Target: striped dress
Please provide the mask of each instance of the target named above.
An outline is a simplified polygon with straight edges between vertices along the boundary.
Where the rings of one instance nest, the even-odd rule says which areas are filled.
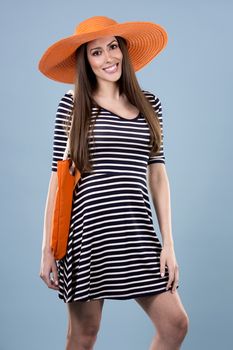
[[[166,266],[164,278],[160,274],[160,254],[162,247],[154,229],[147,185],[147,168],[150,163],[165,163],[163,144],[155,156],[150,156],[150,140],[149,127],[141,112],[134,119],[126,119],[102,107],[97,117],[94,129],[95,146],[90,138],[88,145],[92,158],[93,170],[82,175],[78,182],[74,191],[67,251],[66,256],[60,260],[56,260],[59,280],[59,286],[58,297],[66,303],[73,301],[89,301],[95,299],[127,299],[150,295],[166,291],[169,274]],[[57,172],[57,161],[62,159],[67,140],[67,136],[63,128],[63,122],[73,106],[73,95],[69,90],[62,97],[59,103],[55,119],[52,164],[51,170]],[[159,114],[160,124],[163,129],[162,111],[160,99],[148,91],[142,90],[151,103],[155,111]],[[96,107],[92,107],[92,118],[95,118]]]

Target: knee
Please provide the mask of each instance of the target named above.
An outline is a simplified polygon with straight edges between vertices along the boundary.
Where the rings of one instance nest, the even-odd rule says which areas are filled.
[[[179,344],[182,342],[188,330],[189,324],[189,320],[188,316],[185,312],[181,312],[180,314],[173,315],[175,316],[167,322],[167,326],[161,328],[163,328],[163,329],[159,331],[159,337],[164,340],[165,343],[174,345],[174,343]]]
[[[69,329],[68,333],[67,334],[67,344],[72,344],[72,346],[70,346],[71,349],[76,348],[82,350],[92,350],[96,341],[99,328],[98,326],[94,325],[88,325],[82,328],[83,329],[75,330]]]
[[[188,330],[189,324],[189,319],[187,314],[186,313],[182,313],[178,318],[177,322],[177,326],[178,332],[181,336],[183,338],[186,334]]]
[[[80,350],[92,350],[96,341],[97,337],[98,330],[94,327],[88,327],[87,329],[80,334],[80,342],[79,342],[81,346],[80,345]]]
[[[188,315],[184,312],[183,312],[178,315],[175,316],[174,319],[171,323],[171,328],[172,338],[177,340],[176,341],[179,343],[182,341],[187,333],[189,325],[189,320]]]

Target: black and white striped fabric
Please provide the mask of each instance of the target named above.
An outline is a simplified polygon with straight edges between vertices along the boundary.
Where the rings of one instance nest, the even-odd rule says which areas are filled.
[[[150,156],[149,129],[147,122],[140,112],[134,119],[126,119],[106,109],[102,108],[97,117],[94,130],[95,146],[90,139],[88,144],[93,166],[93,171],[84,173],[77,183],[74,193],[67,253],[63,259],[56,261],[59,275],[59,290],[58,295],[64,302],[79,301],[89,301],[95,299],[125,299],[165,292],[169,275],[167,267],[164,278],[160,274],[160,254],[162,246],[154,230],[147,186],[147,165],[154,163],[165,163],[163,144],[155,156]],[[62,122],[73,107],[73,95],[69,90],[61,99],[58,106],[55,122],[52,165],[51,170],[57,172],[57,161],[62,159],[66,146],[67,138]],[[158,97],[148,91],[142,90],[159,116],[161,127],[163,127],[161,102]],[[93,106],[93,119],[96,110]]]

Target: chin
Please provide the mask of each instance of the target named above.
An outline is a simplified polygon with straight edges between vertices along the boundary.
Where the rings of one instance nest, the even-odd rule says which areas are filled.
[[[110,77],[103,76],[101,75],[102,76],[98,75],[97,78],[97,79],[111,82],[114,82],[119,80],[121,76],[121,74],[117,74],[117,75]]]
[[[98,79],[104,80],[107,81],[114,82],[119,80],[122,74],[121,67],[121,65],[118,69],[120,68],[120,70],[114,74],[111,75],[110,73],[108,76],[108,74],[101,72],[103,71],[97,72],[95,72],[96,75]]]
[[[114,81],[112,82],[117,81],[119,80],[121,76],[121,71],[120,73],[110,76],[105,76],[107,75],[101,76],[101,79],[103,79],[107,81]]]

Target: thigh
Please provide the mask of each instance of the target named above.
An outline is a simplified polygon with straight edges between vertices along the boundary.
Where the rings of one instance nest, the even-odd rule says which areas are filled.
[[[89,331],[93,330],[93,333],[98,331],[100,324],[104,302],[104,298],[99,300],[93,300],[86,302],[79,301],[71,302],[67,303],[68,314],[69,322],[69,331],[77,333],[85,331]]]
[[[164,292],[150,296],[135,298],[137,302],[143,309],[147,314],[154,324],[159,331],[163,331],[166,327],[172,326],[172,324],[183,323],[187,323],[188,317],[177,290],[173,294],[169,290]]]

